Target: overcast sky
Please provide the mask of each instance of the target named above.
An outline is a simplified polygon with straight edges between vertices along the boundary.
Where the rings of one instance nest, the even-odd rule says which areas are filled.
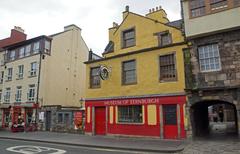
[[[149,9],[158,6],[162,6],[162,8],[166,10],[168,17],[171,21],[180,19],[180,0],[0,0],[0,39],[9,37],[11,29],[15,26],[19,26],[23,28],[28,36],[28,39],[42,35],[49,35],[63,31],[63,27],[70,24],[75,24],[82,29],[82,35],[89,48],[92,48],[97,54],[101,54],[108,42],[108,30],[112,25],[113,22],[121,23],[122,19],[122,13],[124,10],[126,5],[130,5],[130,11],[143,15],[147,14]]]

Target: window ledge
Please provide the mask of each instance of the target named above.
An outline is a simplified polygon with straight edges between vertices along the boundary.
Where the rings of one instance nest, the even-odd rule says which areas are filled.
[[[115,124],[128,125],[144,125],[144,123],[138,123],[124,122],[118,122]]]
[[[122,49],[125,49],[133,47],[137,46],[136,45],[135,43],[134,45],[128,46],[122,46],[121,50]]]
[[[37,76],[37,75],[29,75],[28,78],[38,77]]]
[[[122,86],[135,85],[137,85],[137,82],[132,82],[134,83],[122,83]]]
[[[16,80],[22,80],[23,78],[24,77],[18,78],[20,77],[16,78]]]

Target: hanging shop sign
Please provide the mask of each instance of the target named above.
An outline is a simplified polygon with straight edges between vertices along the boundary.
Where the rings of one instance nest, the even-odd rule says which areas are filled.
[[[109,77],[110,70],[105,66],[100,66],[100,76],[102,80],[107,80]]]

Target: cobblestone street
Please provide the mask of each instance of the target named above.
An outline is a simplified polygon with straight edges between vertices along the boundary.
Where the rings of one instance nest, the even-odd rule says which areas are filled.
[[[224,138],[220,139],[202,139],[190,141],[188,141],[189,143],[185,148],[180,154],[240,154],[240,139],[234,138]]]

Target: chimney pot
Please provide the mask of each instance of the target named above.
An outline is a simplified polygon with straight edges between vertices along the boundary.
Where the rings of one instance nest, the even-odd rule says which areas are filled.
[[[149,9],[149,13],[151,13],[151,9]]]
[[[113,23],[113,27],[117,27],[118,25],[118,23],[114,22]]]
[[[155,10],[156,9],[152,8],[152,12],[155,12]]]
[[[14,30],[18,31],[19,32],[24,33],[24,31],[21,27],[17,26],[14,26]]]
[[[156,11],[158,11],[158,7],[156,7]]]
[[[125,8],[125,11],[128,12],[129,12],[129,8],[128,4]]]

